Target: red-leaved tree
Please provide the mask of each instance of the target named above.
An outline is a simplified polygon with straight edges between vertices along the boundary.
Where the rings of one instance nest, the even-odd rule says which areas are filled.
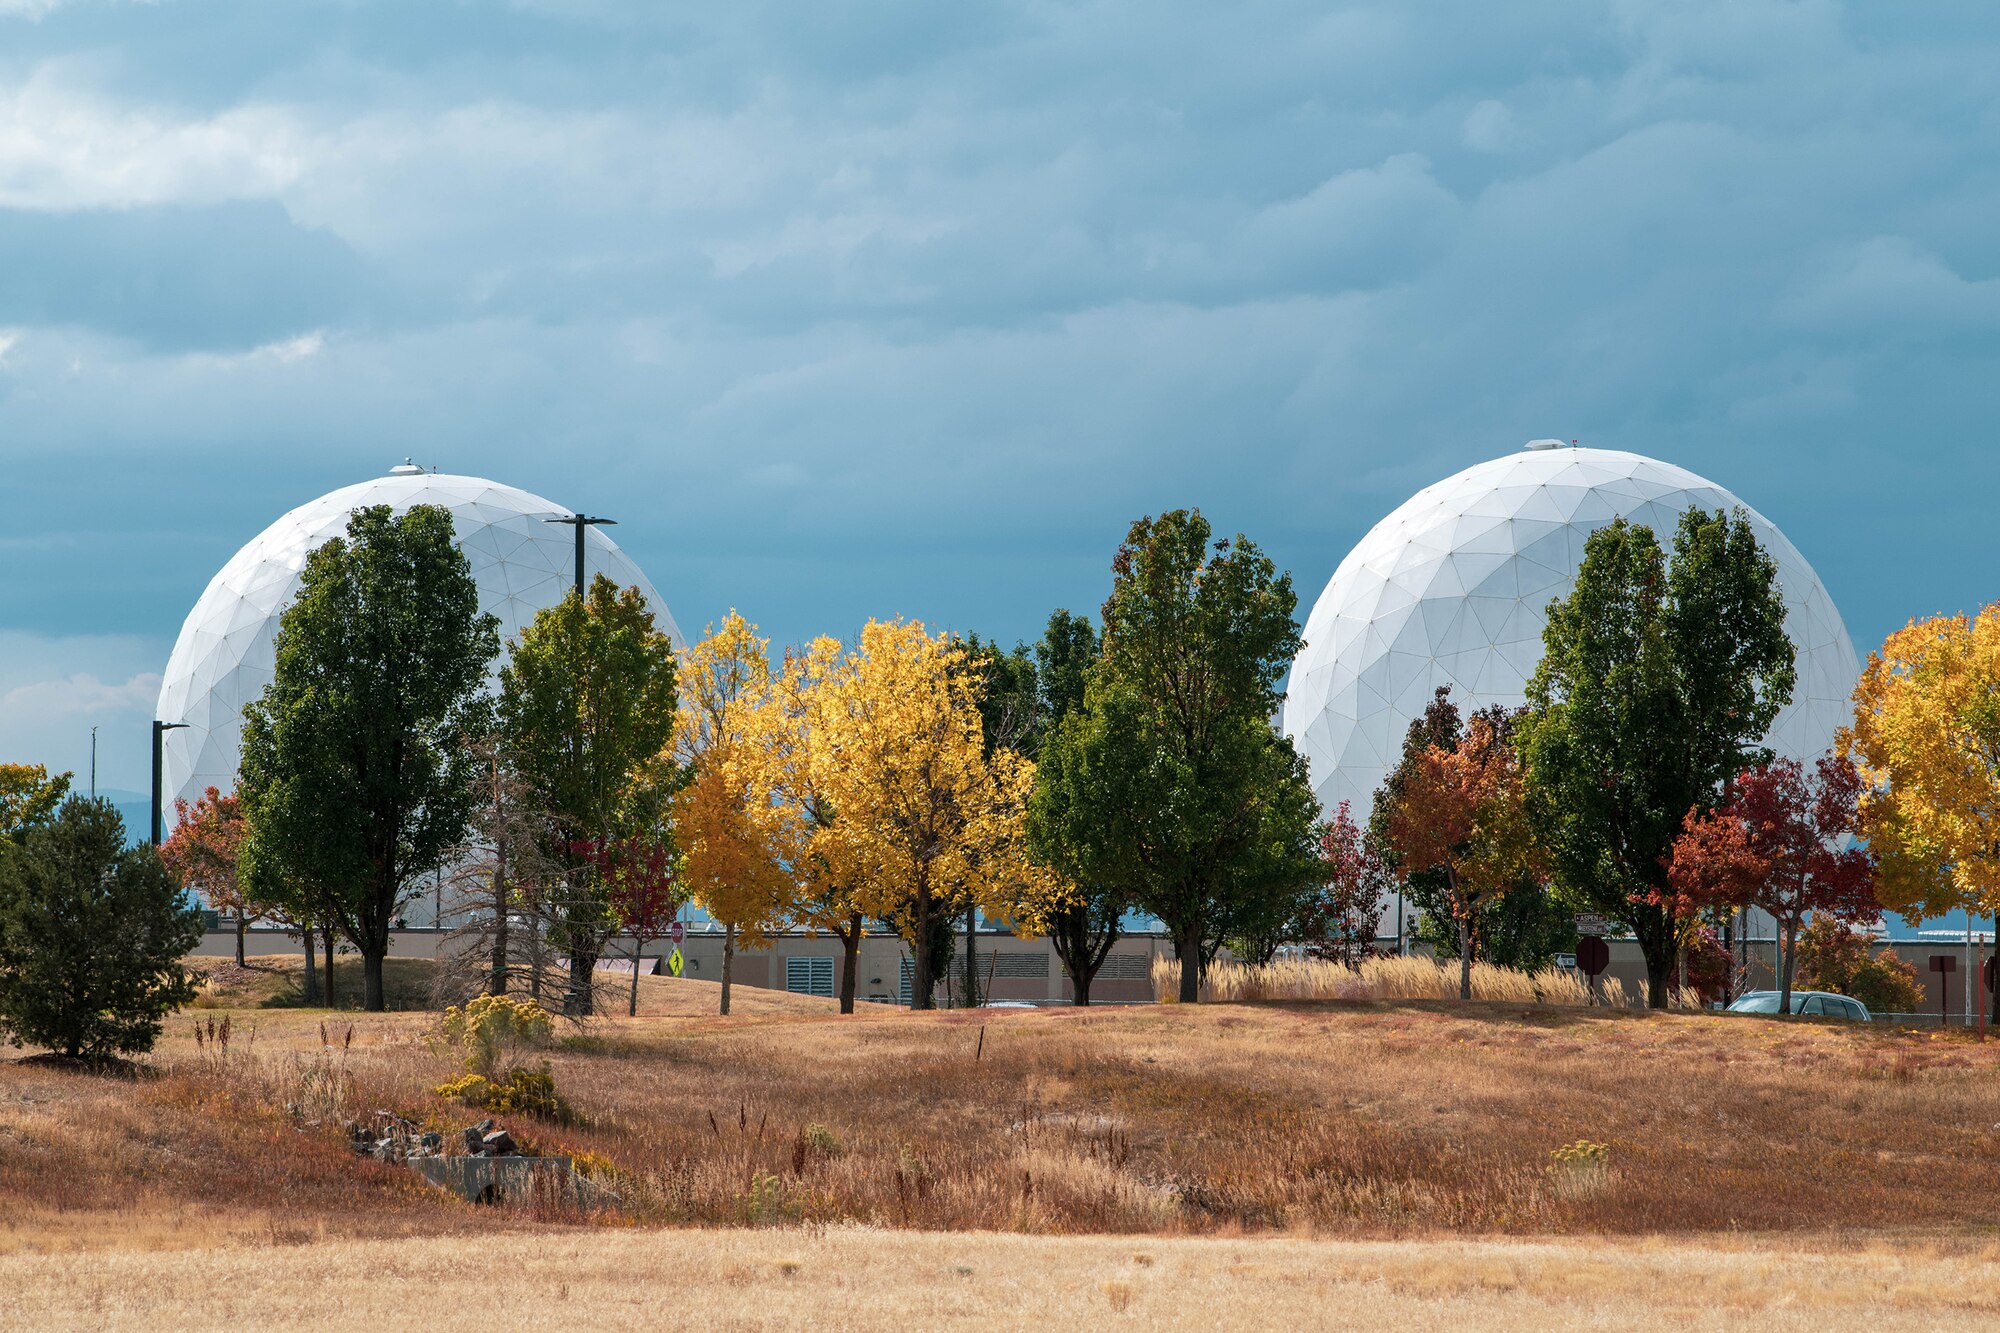
[[[262,911],[246,899],[238,878],[238,857],[246,827],[235,794],[223,795],[216,786],[209,786],[200,800],[191,805],[184,799],[176,799],[177,824],[160,849],[161,858],[182,886],[200,893],[214,910],[235,916],[235,961],[240,967],[245,961],[245,932],[248,922],[262,915]]]
[[[633,940],[633,973],[627,1013],[636,1017],[640,960],[645,946],[668,936],[686,901],[675,874],[671,851],[665,842],[636,835],[617,839],[573,842],[571,851],[593,865],[607,889],[609,907],[623,929]]]
[[[1879,921],[1881,910],[1874,893],[1873,864],[1868,852],[1846,843],[1858,830],[1857,811],[1862,779],[1846,758],[1829,753],[1818,760],[1811,777],[1797,760],[1784,759],[1740,773],[1730,784],[1724,803],[1704,818],[1690,813],[1670,855],[1669,880],[1679,910],[1690,912],[1721,908],[1756,907],[1772,915],[1781,933],[1779,1013],[1788,1014],[1798,936],[1808,914],[1822,914],[1851,923]]]
[[[1320,836],[1325,881],[1302,900],[1294,923],[1297,937],[1314,955],[1334,958],[1351,967],[1371,950],[1385,907],[1391,875],[1369,837],[1352,817],[1350,802],[1343,800]]]

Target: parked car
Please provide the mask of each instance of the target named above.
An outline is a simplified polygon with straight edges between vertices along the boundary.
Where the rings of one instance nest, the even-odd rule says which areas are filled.
[[[1793,991],[1790,998],[1790,1012],[1796,1016],[1821,1017],[1863,1022],[1872,1021],[1872,1015],[1861,1003],[1851,998],[1831,993],[1812,991]],[[1779,1011],[1780,991],[1756,991],[1747,993],[1729,1006],[1728,1012],[1776,1015]]]

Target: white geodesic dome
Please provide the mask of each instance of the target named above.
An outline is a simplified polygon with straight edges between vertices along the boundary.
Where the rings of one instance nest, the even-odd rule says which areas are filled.
[[[422,503],[448,508],[479,591],[480,608],[498,617],[504,650],[541,609],[558,603],[574,584],[575,528],[544,521],[573,512],[525,490],[474,477],[428,473],[405,464],[387,476],[339,489],[288,512],[246,545],[215,575],[185,621],[166,668],[156,717],[188,726],[165,734],[162,790],[170,811],[175,796],[193,801],[210,785],[233,791],[237,776],[242,708],[273,680],[274,638],[280,616],[293,600],[309,552],[344,531],[352,511],[383,504],[400,513]],[[662,628],[680,646],[682,638],[665,604],[638,566],[597,526],[586,535],[586,577],[603,573],[622,587],[637,586]]]
[[[1374,794],[1399,756],[1408,724],[1445,684],[1462,711],[1525,704],[1525,684],[1540,661],[1547,605],[1571,592],[1588,533],[1618,516],[1653,529],[1665,547],[1686,508],[1745,509],[1759,542],[1775,558],[1798,664],[1794,700],[1775,720],[1765,742],[1782,755],[1810,761],[1831,745],[1836,728],[1849,720],[1859,662],[1834,603],[1807,561],[1774,525],[1727,490],[1679,467],[1628,452],[1535,442],[1523,450],[1467,469],[1419,492],[1376,525],[1341,563],[1310,613],[1290,679],[1281,725],[1308,760],[1315,793],[1328,812],[1346,799],[1364,821]]]

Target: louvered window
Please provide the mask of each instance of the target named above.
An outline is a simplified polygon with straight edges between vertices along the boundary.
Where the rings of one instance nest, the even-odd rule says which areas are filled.
[[[785,961],[785,989],[790,992],[831,998],[834,994],[834,960],[830,957],[788,957]]]
[[[1145,954],[1129,953],[1113,953],[1106,956],[1096,974],[1096,979],[1109,980],[1146,980],[1150,975],[1151,956]]]

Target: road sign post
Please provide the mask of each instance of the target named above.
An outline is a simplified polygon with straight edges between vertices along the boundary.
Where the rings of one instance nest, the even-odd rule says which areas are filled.
[[[1598,1003],[1598,989],[1597,978],[1608,967],[1609,955],[1608,945],[1600,936],[1586,935],[1579,938],[1576,950],[1576,965],[1589,979],[1591,999],[1592,1004]]]
[[[1929,970],[1939,976],[1938,987],[1939,993],[1941,1028],[1948,1027],[1948,1017],[1947,1008],[1949,989],[1947,978],[1957,970],[1957,959],[1951,954],[1936,954],[1929,957]]]

